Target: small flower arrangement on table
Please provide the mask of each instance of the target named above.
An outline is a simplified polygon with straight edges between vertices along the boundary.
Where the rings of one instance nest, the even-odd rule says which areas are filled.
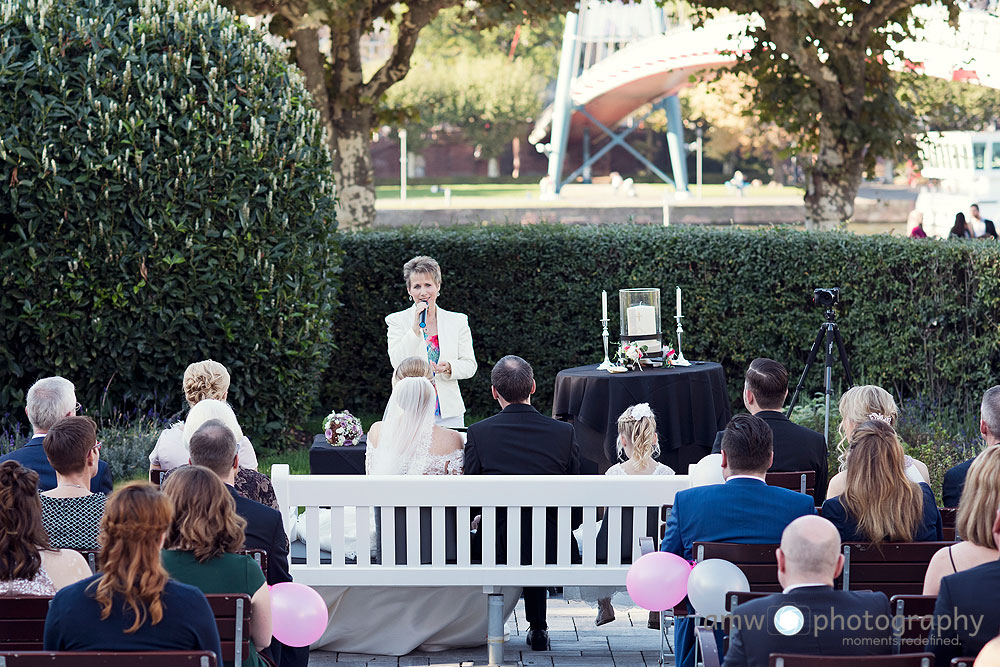
[[[349,446],[356,445],[363,434],[362,424],[358,418],[346,410],[341,412],[333,412],[324,419],[323,426],[326,439],[332,446]]]
[[[648,346],[639,344],[634,342],[620,343],[614,359],[617,367],[624,368],[630,370],[642,370],[641,364],[641,360],[645,358],[648,350]],[[676,356],[675,350],[668,348],[663,348],[663,365],[672,366]],[[658,361],[655,365],[659,365]]]

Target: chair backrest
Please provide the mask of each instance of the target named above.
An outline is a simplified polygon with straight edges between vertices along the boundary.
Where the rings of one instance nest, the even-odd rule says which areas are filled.
[[[162,476],[168,471],[159,469],[149,470],[149,481],[153,484],[158,487],[162,484]]]
[[[974,656],[970,657],[963,657],[953,658],[950,663],[950,667],[973,667],[973,666],[977,657]]]
[[[943,537],[944,541],[953,541],[957,539],[956,534],[957,508],[938,508],[942,519]]]
[[[201,651],[122,652],[94,652],[0,651],[0,667],[49,667],[63,665],[67,667],[132,667],[136,665],[143,667],[216,667],[217,663],[213,652]]]
[[[922,652],[926,650],[936,600],[936,596],[910,595],[893,595],[889,601],[893,612],[893,634],[900,653]]]
[[[268,560],[268,554],[266,550],[262,549],[244,549],[237,552],[243,555],[251,556],[257,563],[266,577],[267,574]]]
[[[931,557],[940,549],[951,544],[950,542],[913,542],[909,543],[886,543],[876,546],[865,543],[844,543],[842,547],[844,558],[843,574],[839,588],[846,590],[867,590],[884,592],[887,596],[900,595],[918,595],[922,592],[924,578]]]
[[[751,591],[747,592],[739,591],[729,591],[726,596],[726,610],[731,612],[739,605],[749,601],[774,594],[767,592],[757,592]]]
[[[693,545],[693,554],[698,562],[715,558],[729,561],[738,566],[748,578],[751,591],[768,593],[779,592],[783,589],[777,579],[777,568],[775,552],[779,545],[775,544],[746,544],[696,541]]]
[[[1,598],[0,609],[0,650],[19,651],[42,650],[45,620],[52,598],[45,596],[15,596]]]
[[[220,638],[222,651],[222,660],[226,662],[234,661],[236,665],[241,665],[244,657],[248,655],[249,650],[251,610],[250,597],[246,595],[211,594],[206,596],[215,618]]]
[[[813,495],[816,484],[816,473],[813,469],[806,471],[772,472],[766,473],[765,477],[766,485],[789,489],[805,494]]]
[[[885,667],[931,667],[934,662],[934,656],[930,653],[874,656],[870,655],[848,656],[826,656],[771,653],[769,660],[769,667],[858,667],[862,666]]]
[[[714,630],[711,628],[703,626],[695,626],[696,638],[701,649],[702,663],[703,667],[720,667],[720,657]]]

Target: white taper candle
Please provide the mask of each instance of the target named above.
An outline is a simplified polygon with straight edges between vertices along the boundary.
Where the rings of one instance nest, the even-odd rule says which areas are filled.
[[[682,300],[681,293],[681,289],[678,285],[676,288],[676,313],[677,317],[682,317],[682,305],[681,307]]]
[[[602,319],[608,319],[607,300],[607,291],[602,289]]]

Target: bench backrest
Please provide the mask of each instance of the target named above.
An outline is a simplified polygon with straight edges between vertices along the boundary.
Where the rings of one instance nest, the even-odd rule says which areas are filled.
[[[846,590],[862,590],[881,591],[888,596],[899,595],[918,595],[922,592],[924,577],[931,558],[938,550],[953,543],[950,542],[913,542],[909,543],[886,543],[876,546],[865,543],[843,543],[842,548],[844,556],[844,567],[839,588]]]
[[[813,495],[816,484],[816,473],[813,469],[806,471],[766,472],[765,479],[767,485],[793,490],[808,495]]]
[[[70,667],[216,667],[217,663],[213,652],[197,651],[125,652],[92,652],[0,651],[0,667],[49,667],[63,665]]]
[[[928,644],[928,638],[931,627],[936,596],[912,595],[893,595],[890,600],[890,605],[894,616],[893,627],[894,638],[899,648],[899,653],[911,653],[925,651]]]
[[[842,656],[829,656],[782,654],[771,653],[769,660],[769,667],[876,667],[931,667],[934,663],[934,657],[932,653],[925,653],[902,655],[883,655],[879,656],[863,655],[846,657]]]
[[[957,539],[956,534],[957,508],[938,508],[942,519],[943,537],[944,541],[953,541]]]
[[[268,560],[268,555],[266,550],[262,549],[244,549],[237,552],[243,555],[247,555],[253,558],[260,567],[264,575],[267,576]]]
[[[607,563],[597,562],[597,509],[606,508],[608,546],[621,544],[623,508],[632,508],[632,560],[639,558],[638,537],[647,534],[647,511],[672,503],[675,493],[690,486],[689,476],[408,476],[290,475],[286,464],[272,466],[272,478],[287,531],[295,514],[291,508],[305,508],[306,563],[290,566],[295,581],[310,585],[469,585],[502,586],[623,585],[628,568],[619,549],[609,547]],[[472,561],[473,536],[468,531],[475,507],[482,517],[479,533],[482,545],[500,545],[501,559],[493,548],[482,548],[481,562]],[[396,508],[405,508],[406,564],[396,564]],[[358,562],[345,563],[345,519],[355,518]],[[573,555],[571,511],[582,507],[582,560]],[[447,559],[446,511],[456,514],[455,563]],[[321,557],[320,513],[329,520],[330,561]],[[430,508],[429,534],[421,535],[420,508]],[[421,564],[420,539],[431,544],[430,563]],[[380,528],[377,538],[370,528],[369,513],[378,513]],[[377,563],[366,557],[377,550],[382,554]],[[546,534],[552,535],[551,550],[546,549]]]
[[[250,650],[251,599],[248,595],[211,594],[206,596],[216,621],[221,643],[223,661],[234,661],[239,666]]]
[[[693,545],[693,553],[697,561],[712,559],[722,559],[736,564],[747,577],[751,591],[768,593],[779,592],[783,589],[777,580],[777,566],[775,552],[779,545],[775,544],[747,544],[695,541]]]
[[[42,649],[45,620],[52,598],[48,596],[14,596],[0,598],[0,651],[33,651]]]

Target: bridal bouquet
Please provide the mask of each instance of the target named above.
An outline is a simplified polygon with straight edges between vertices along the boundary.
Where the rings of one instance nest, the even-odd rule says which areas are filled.
[[[641,370],[640,362],[649,346],[628,342],[630,343],[621,343],[615,357],[616,364],[632,370]]]
[[[363,434],[361,421],[346,410],[342,412],[333,412],[324,419],[323,426],[326,439],[332,446],[350,446],[355,445]]]

